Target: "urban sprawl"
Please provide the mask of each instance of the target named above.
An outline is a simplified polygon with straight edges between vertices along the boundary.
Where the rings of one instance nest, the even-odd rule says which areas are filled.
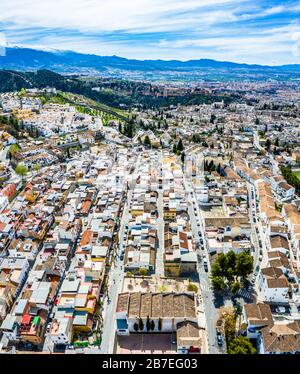
[[[255,354],[300,353],[300,92],[296,85],[262,83],[227,83],[222,89],[239,94],[236,101],[151,109],[139,107],[111,110],[92,107],[86,98],[58,91],[54,88],[22,90],[0,94],[0,349],[2,353],[146,353]],[[182,87],[160,87],[163,96],[180,94]]]

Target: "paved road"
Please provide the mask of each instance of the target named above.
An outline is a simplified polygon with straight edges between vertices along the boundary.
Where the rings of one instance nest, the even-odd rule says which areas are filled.
[[[127,200],[124,206],[119,232],[119,250],[114,263],[113,263],[109,273],[109,278],[107,287],[108,293],[104,300],[103,311],[103,320],[102,341],[99,353],[108,354],[112,354],[114,349],[116,326],[116,309],[118,294],[122,292],[124,273],[124,260],[120,261],[119,255],[123,247],[124,242],[126,239],[125,232],[125,228],[129,221],[130,216],[129,213],[130,205],[133,194],[132,190],[129,190],[127,194]],[[140,155],[136,161],[135,166],[138,167],[140,160]]]
[[[100,353],[107,354],[111,354],[113,353],[115,337],[116,317],[115,313],[117,304],[118,294],[122,292],[124,272],[123,265],[123,261],[120,260],[119,255],[120,251],[119,249],[114,265],[113,263],[109,275],[109,279],[107,288],[108,290],[108,295],[104,298],[103,313],[103,321],[102,340],[99,354]],[[132,191],[128,191],[128,199],[124,207],[123,215],[119,232],[119,244],[121,249],[123,247],[124,239],[125,226],[128,222],[129,212],[129,204],[131,200],[132,196]]]
[[[193,188],[190,182],[184,176],[184,186],[189,195],[188,200],[192,203],[189,207],[190,220],[194,238],[199,238],[198,232],[200,231],[203,240],[204,250],[199,249],[197,254],[203,258],[205,256],[208,262],[208,272],[206,272],[203,265],[203,261],[198,261],[198,271],[202,294],[206,320],[207,334],[209,353],[214,354],[220,353],[220,352],[216,345],[216,323],[218,316],[218,311],[215,306],[213,301],[214,299],[214,295],[209,276],[211,270],[210,265],[208,252],[205,237],[204,217],[203,217],[198,205]],[[195,214],[197,211],[197,217]]]
[[[163,192],[162,190],[158,190],[157,208],[158,210],[157,228],[158,242],[159,240],[158,248],[156,254],[156,264],[155,271],[156,275],[164,277],[164,263],[163,259],[164,251],[164,228],[163,207]],[[160,170],[162,159],[162,153],[159,158],[159,168]]]

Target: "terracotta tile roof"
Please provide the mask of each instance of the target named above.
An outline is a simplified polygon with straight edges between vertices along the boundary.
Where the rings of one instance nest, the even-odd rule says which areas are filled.
[[[269,325],[273,323],[273,319],[271,310],[269,305],[267,304],[260,303],[256,304],[245,304],[244,307],[246,316],[248,321],[250,325]]]
[[[280,323],[265,327],[261,330],[264,347],[266,352],[275,352],[279,353],[300,351],[300,322],[298,320],[288,324],[284,324]]]

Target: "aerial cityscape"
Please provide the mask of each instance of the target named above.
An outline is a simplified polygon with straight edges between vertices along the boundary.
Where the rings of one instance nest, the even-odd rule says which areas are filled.
[[[185,5],[176,0],[154,2],[162,16],[168,14],[182,26],[175,32],[166,19],[154,27],[155,11],[145,6],[152,2],[142,1],[152,18],[144,20],[145,10],[132,14],[141,17],[136,23],[128,16],[128,24],[112,28],[104,18],[102,28],[96,30],[96,19],[83,10],[82,17],[90,16],[90,26],[80,28],[76,11],[73,18],[66,16],[64,25],[48,23],[41,15],[48,7],[40,8],[37,1],[29,1],[29,9],[36,9],[36,18],[16,1],[5,1],[0,31],[5,35],[0,61],[0,354],[7,354],[187,354],[249,355],[300,354],[300,51],[299,1],[263,1],[265,7],[258,9],[245,2],[236,9],[237,1],[187,1]],[[265,36],[238,56],[235,35],[227,36],[234,49],[217,47],[192,56],[196,44],[187,52],[170,34],[189,32],[183,26],[183,14],[193,22],[191,10],[218,18],[220,10],[234,31],[244,19],[257,22],[252,30]],[[280,28],[297,36],[286,41],[275,39]],[[104,41],[98,53],[96,49],[99,31],[108,39],[108,54]],[[123,41],[119,56],[113,55],[117,36]],[[64,41],[62,33],[73,27],[78,31]],[[211,19],[197,37],[204,40],[204,29],[215,29]],[[91,12],[105,3],[90,1]],[[111,1],[119,6],[116,21],[124,10],[119,1]],[[166,48],[174,49],[172,57],[162,54]],[[102,12],[107,15],[114,11],[108,5]],[[27,34],[18,43],[17,38],[26,28]],[[148,36],[141,39],[143,22]],[[222,28],[219,22],[215,27],[218,36]],[[69,0],[62,0],[62,9],[68,5]],[[128,15],[135,1],[130,1]],[[79,13],[79,0],[74,6]],[[154,51],[146,55],[153,44]]]

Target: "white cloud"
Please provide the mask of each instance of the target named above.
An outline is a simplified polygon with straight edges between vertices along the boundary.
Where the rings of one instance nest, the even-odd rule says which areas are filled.
[[[188,25],[192,25],[186,17],[185,21],[181,13],[217,6],[236,3],[236,0],[126,0],[61,0],[54,5],[54,2],[49,0],[1,0],[0,11],[2,22],[12,22],[16,25],[21,26],[58,28],[64,28],[78,30],[85,32],[110,32],[118,30],[139,31],[145,30],[150,31],[154,30],[171,31],[174,29],[173,25],[177,21],[177,28],[185,27]],[[216,12],[213,17],[215,21],[220,21]],[[200,22],[202,20],[194,18],[194,21]]]
[[[289,5],[283,0],[280,5],[266,7],[264,1],[257,2],[250,0],[62,0],[58,1],[48,0],[0,0],[0,27],[6,30],[6,36],[9,43],[69,50],[106,55],[116,54],[125,57],[146,59],[150,58],[179,59],[210,58],[263,63],[270,61],[280,61],[287,63],[295,60],[298,40],[292,40],[299,30],[299,23],[290,21],[297,13],[298,4]],[[288,19],[282,18],[281,22],[271,24],[272,17],[282,13],[295,14]]]

